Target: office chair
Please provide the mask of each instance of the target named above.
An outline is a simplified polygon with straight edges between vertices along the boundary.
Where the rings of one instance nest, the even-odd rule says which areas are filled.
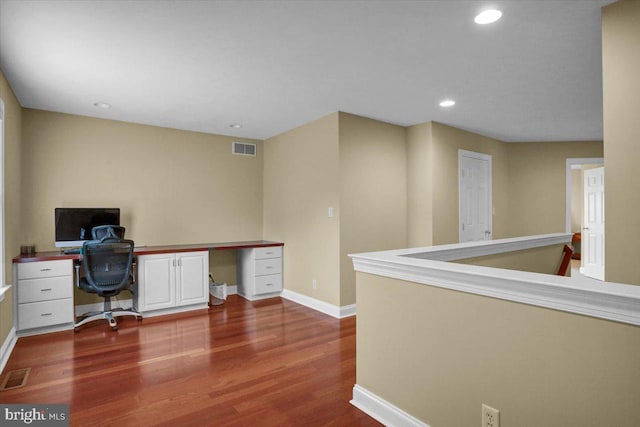
[[[133,240],[126,240],[117,236],[118,231],[113,225],[110,230],[101,228],[96,234],[102,234],[102,239],[84,242],[82,249],[82,266],[84,270],[85,276],[81,278],[79,273],[80,265],[76,266],[76,283],[77,287],[89,293],[97,294],[105,299],[103,311],[86,313],[78,318],[74,326],[75,332],[81,326],[92,321],[102,319],[107,319],[112,330],[117,330],[118,326],[115,317],[129,315],[136,316],[137,320],[142,320],[142,315],[133,309],[111,309],[111,298],[117,295],[123,290],[129,290],[134,294],[135,275],[132,274],[134,244]]]
[[[121,226],[115,225],[100,225],[92,228],[91,232],[93,240],[102,240],[109,237],[121,240],[124,239],[125,232],[126,228]]]

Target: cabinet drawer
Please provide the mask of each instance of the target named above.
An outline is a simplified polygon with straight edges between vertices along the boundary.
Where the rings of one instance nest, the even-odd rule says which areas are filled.
[[[59,277],[19,280],[18,283],[18,303],[26,303],[67,298],[73,297],[73,285],[71,276],[61,276]]]
[[[278,292],[282,290],[282,274],[273,274],[269,275],[260,276],[255,278],[255,294],[262,294],[274,292]]]
[[[72,277],[73,273],[73,261],[69,259],[70,260],[49,261],[45,261],[22,263],[18,263],[18,279],[27,279],[48,277],[63,276],[67,275]]]
[[[279,258],[274,258],[272,259],[261,259],[255,261],[255,276],[268,275],[281,273],[282,267],[282,260]]]
[[[264,247],[255,249],[255,259],[279,258],[283,257],[282,256],[282,246],[275,246],[273,247]]]
[[[67,298],[58,300],[28,303],[18,305],[18,328],[22,330],[73,322],[73,298]]]

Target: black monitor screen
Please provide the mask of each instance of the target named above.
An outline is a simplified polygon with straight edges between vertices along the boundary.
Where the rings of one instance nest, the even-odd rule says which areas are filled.
[[[93,227],[100,225],[120,225],[120,212],[119,208],[55,208],[55,238],[57,247],[72,246],[81,245],[83,240],[92,240],[91,231]]]

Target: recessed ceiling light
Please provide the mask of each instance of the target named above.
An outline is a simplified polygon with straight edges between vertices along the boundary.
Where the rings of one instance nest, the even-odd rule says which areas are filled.
[[[232,124],[228,126],[231,128],[237,129],[242,128],[242,125],[240,124]]]
[[[103,102],[95,102],[93,105],[98,108],[104,109],[108,109],[112,107],[111,104]]]
[[[474,18],[475,23],[483,25],[488,24],[495,22],[501,18],[502,12],[498,10],[492,9],[483,11]]]
[[[451,107],[451,106],[455,105],[455,101],[451,100],[443,100],[439,105],[443,107]]]

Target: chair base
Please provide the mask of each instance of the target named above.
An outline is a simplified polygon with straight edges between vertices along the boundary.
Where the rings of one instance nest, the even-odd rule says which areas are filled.
[[[125,316],[135,316],[139,322],[143,319],[142,314],[132,309],[126,309],[118,308],[108,311],[90,312],[78,317],[76,322],[74,325],[74,331],[78,331],[80,326],[96,320],[107,320],[112,330],[117,330],[118,328],[116,317]]]

